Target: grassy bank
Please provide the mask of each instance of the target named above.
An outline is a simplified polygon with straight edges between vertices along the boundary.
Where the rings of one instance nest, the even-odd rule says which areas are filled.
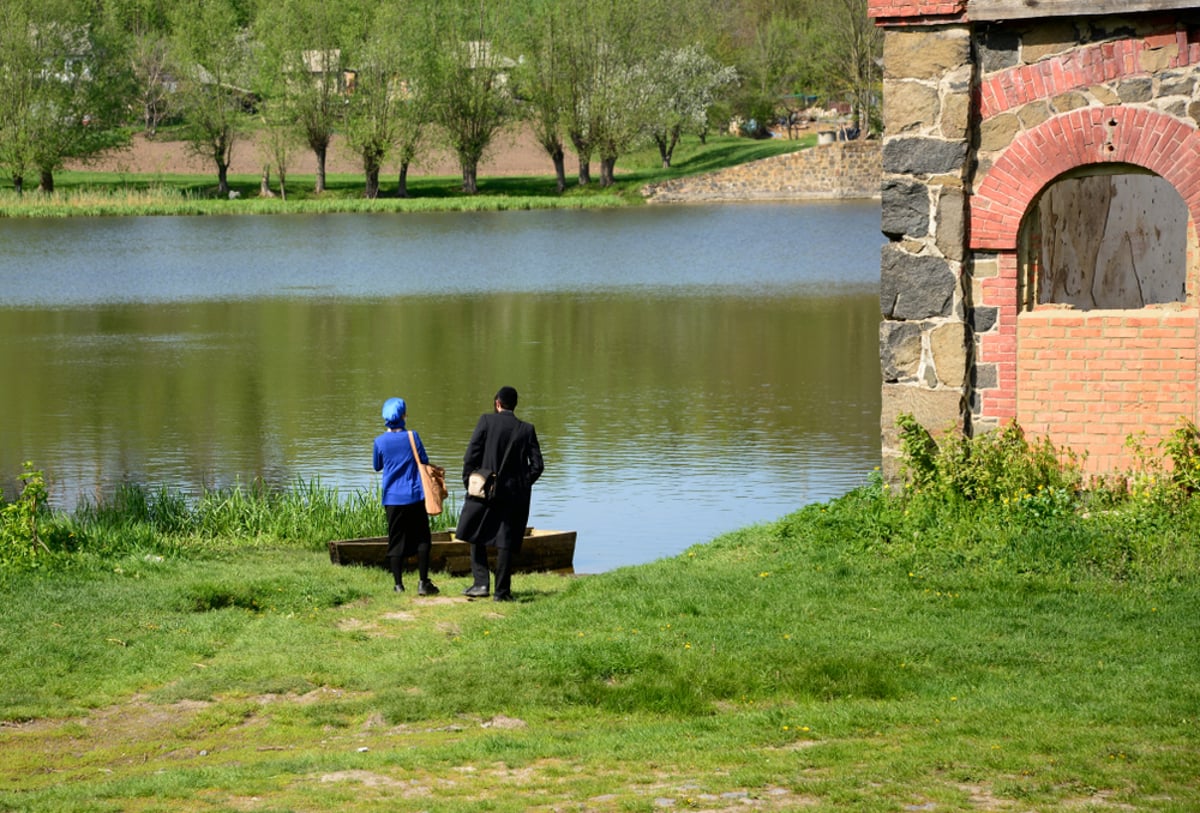
[[[1087,493],[1071,488],[1069,476],[1033,465],[1043,458],[1010,439],[918,469],[914,490],[896,495],[879,483],[655,563],[582,578],[518,576],[515,605],[460,599],[465,579],[438,578],[445,594],[435,599],[393,594],[384,571],[334,567],[308,544],[225,546],[164,556],[139,553],[79,560],[72,566],[8,572],[0,634],[0,810],[411,810],[454,811],[848,810],[1187,811],[1200,809],[1200,520],[1200,503],[1180,481],[1160,469]],[[978,493],[988,471],[994,494]]]
[[[620,206],[641,204],[641,188],[649,183],[712,171],[812,146],[816,136],[794,141],[770,140],[760,141],[716,135],[702,144],[694,137],[686,138],[677,149],[672,167],[663,169],[656,150],[642,150],[620,160],[615,185],[602,190],[594,179],[588,187],[579,187],[574,176],[568,175],[568,190],[559,195],[553,175],[480,177],[478,195],[468,196],[461,193],[461,178],[449,176],[416,176],[407,181],[408,198],[396,197],[396,175],[383,176],[380,196],[373,200],[364,200],[362,175],[333,174],[327,178],[326,191],[318,196],[313,193],[315,178],[310,175],[288,175],[287,199],[259,197],[260,179],[257,175],[231,175],[228,182],[238,199],[220,198],[215,195],[215,174],[205,175],[63,172],[56,175],[56,191],[48,196],[34,191],[18,196],[9,185],[0,184],[0,217],[49,217],[72,216],[330,213],[421,211],[492,211]],[[278,194],[277,178],[272,188]]]

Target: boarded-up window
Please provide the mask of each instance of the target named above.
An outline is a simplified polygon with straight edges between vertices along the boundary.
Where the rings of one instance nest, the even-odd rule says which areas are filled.
[[[1079,310],[1106,309],[1136,309],[1147,305],[1186,301],[1186,251],[1188,211],[1183,200],[1170,183],[1155,175],[1127,173],[1062,178],[1047,187],[1026,220],[1022,245],[1023,264],[1021,303],[1024,310],[1043,303],[1068,304]]]

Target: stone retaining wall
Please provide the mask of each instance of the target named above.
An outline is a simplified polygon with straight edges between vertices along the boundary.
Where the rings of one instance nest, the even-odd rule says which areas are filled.
[[[876,140],[833,143],[761,160],[698,176],[670,180],[644,187],[642,191],[649,203],[777,200],[879,198],[882,161],[880,144]]]

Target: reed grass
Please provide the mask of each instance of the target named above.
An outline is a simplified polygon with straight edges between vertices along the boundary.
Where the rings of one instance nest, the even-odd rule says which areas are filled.
[[[297,481],[289,487],[272,486],[256,479],[252,483],[202,491],[194,497],[162,487],[152,489],[138,484],[122,484],[111,495],[84,502],[73,513],[58,512],[43,520],[47,529],[42,535],[61,557],[47,561],[42,567],[69,566],[62,558],[82,554],[104,557],[135,555],[184,555],[197,549],[222,550],[283,546],[322,551],[330,540],[386,535],[386,525],[378,488],[344,493],[315,481]],[[458,515],[451,500],[445,513],[430,520],[435,531],[453,527]]]

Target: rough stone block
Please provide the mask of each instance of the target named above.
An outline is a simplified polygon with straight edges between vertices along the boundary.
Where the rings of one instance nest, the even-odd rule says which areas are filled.
[[[896,421],[902,414],[910,414],[936,438],[952,431],[962,432],[964,424],[964,397],[959,391],[950,389],[932,390],[916,386],[897,384],[885,384],[882,389],[881,410],[881,434],[885,450],[900,450],[900,439]]]
[[[881,311],[886,318],[900,320],[916,320],[949,315],[953,302],[956,278],[947,261],[943,258],[910,254],[890,244],[883,247],[881,267]]]
[[[947,323],[936,328],[930,332],[930,349],[938,379],[943,385],[951,387],[961,387],[966,379],[967,374],[969,331],[964,323]]]
[[[1122,102],[1127,104],[1149,102],[1153,97],[1153,80],[1149,77],[1137,77],[1123,80],[1118,84],[1117,92]]]
[[[910,29],[890,30],[884,33],[884,78],[935,78],[968,62],[970,51],[970,40],[966,29],[957,27],[932,30]]]
[[[948,93],[943,98],[941,104],[941,118],[939,126],[939,131],[942,136],[948,139],[965,141],[969,136],[970,116],[970,97],[968,93]]]
[[[888,382],[893,382],[912,379],[917,375],[921,358],[922,330],[918,323],[885,321],[880,324],[880,354],[883,379]]]
[[[989,307],[976,307],[971,309],[969,315],[969,322],[973,330],[977,334],[981,334],[989,332],[997,324],[999,309],[996,307],[987,306]]]
[[[884,83],[883,108],[883,118],[885,131],[890,134],[899,134],[929,125],[937,119],[940,104],[936,88],[930,85],[912,81],[899,81],[889,80]]]
[[[1014,67],[1018,64],[1019,56],[1020,38],[1016,34],[1004,29],[995,29],[985,28],[980,31],[977,44],[979,60],[983,71],[989,73]]]
[[[898,179],[889,179],[883,182],[881,189],[881,230],[886,234],[895,238],[904,235],[911,237],[923,237],[928,234],[930,219],[930,201],[928,188],[922,183]]]
[[[965,208],[965,197],[961,189],[953,188],[943,188],[939,196],[937,208],[936,243],[938,249],[946,258],[956,261],[962,261],[965,254],[966,234],[965,223],[966,219]]]
[[[944,173],[960,172],[966,159],[967,145],[965,141],[950,141],[928,138],[910,137],[886,139],[883,150],[883,168],[886,173],[918,175],[932,175]]]
[[[1087,98],[1084,94],[1074,91],[1071,91],[1054,96],[1051,103],[1055,111],[1059,113],[1063,113],[1088,106],[1089,102]]]
[[[1017,115],[1010,113],[1005,113],[993,117],[983,122],[980,127],[980,141],[979,150],[987,152],[993,152],[1007,148],[1021,129],[1021,123]]]
[[[1022,41],[1022,60],[1028,64],[1034,63],[1048,56],[1065,53],[1077,47],[1080,37],[1075,25],[1068,22],[1057,23],[1051,22],[1040,26],[1025,34]]]

